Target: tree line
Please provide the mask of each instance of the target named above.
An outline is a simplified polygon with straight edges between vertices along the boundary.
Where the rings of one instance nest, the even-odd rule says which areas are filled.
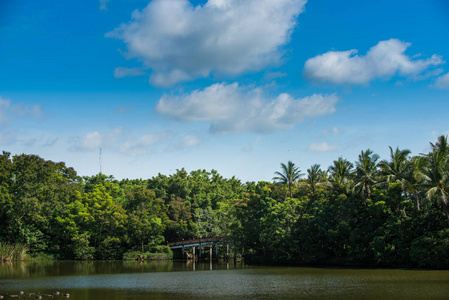
[[[35,155],[12,155],[4,151],[0,158],[0,243],[25,245],[32,255],[46,254],[63,259],[122,259],[129,251],[156,252],[159,246],[169,242],[204,237],[226,237],[234,239],[241,254],[250,262],[309,264],[328,264],[374,266],[449,268],[449,146],[446,136],[440,136],[435,143],[430,143],[430,153],[412,156],[410,151],[390,148],[390,158],[383,160],[369,149],[362,151],[354,163],[339,156],[327,170],[315,163],[303,173],[291,160],[274,173],[273,182],[260,181],[243,183],[235,177],[225,178],[216,171],[199,170],[190,172],[182,169],[171,175],[158,175],[150,179],[118,180],[103,174],[81,177],[73,169],[60,162],[47,161]]]

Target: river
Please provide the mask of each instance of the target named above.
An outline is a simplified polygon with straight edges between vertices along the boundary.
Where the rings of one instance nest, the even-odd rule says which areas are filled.
[[[34,262],[0,263],[0,294],[6,299],[23,291],[22,299],[35,299],[37,294],[52,294],[58,290],[61,295],[52,299],[64,299],[61,293],[69,293],[72,300],[125,299],[300,299],[449,299],[449,271],[381,269],[357,269],[249,266],[242,263],[204,263],[160,261],[143,262],[129,261],[100,261],[90,262],[68,261],[34,261]]]

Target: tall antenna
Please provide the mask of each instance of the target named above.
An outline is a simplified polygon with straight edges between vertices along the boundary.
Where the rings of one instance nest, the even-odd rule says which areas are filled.
[[[102,148],[99,148],[99,160],[100,170],[100,174],[102,174]]]

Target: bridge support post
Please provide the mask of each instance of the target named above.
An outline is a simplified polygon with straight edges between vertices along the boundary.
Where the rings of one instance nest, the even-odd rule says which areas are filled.
[[[229,243],[227,243],[226,246],[227,246],[226,253],[226,259],[229,259]]]
[[[183,245],[182,248],[182,259],[185,259],[185,250]]]
[[[196,247],[193,247],[193,259],[195,263],[196,257],[196,252],[195,254],[196,250]]]
[[[201,260],[202,250],[201,243],[199,243],[199,258],[198,256],[199,260]]]
[[[212,262],[213,256],[213,244],[210,244],[210,262]]]

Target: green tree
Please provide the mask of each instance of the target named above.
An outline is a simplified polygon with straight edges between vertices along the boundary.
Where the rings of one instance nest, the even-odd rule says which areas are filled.
[[[125,193],[127,200],[125,206],[128,217],[127,229],[130,242],[132,248],[144,252],[144,245],[152,246],[159,245],[164,241],[163,232],[168,222],[168,218],[166,212],[166,207],[163,200],[159,199],[156,199],[155,193],[142,185],[129,187]]]
[[[297,168],[295,165],[292,161],[288,161],[287,165],[283,163],[281,163],[281,172],[277,171],[275,173],[276,176],[272,178],[274,181],[279,183],[288,185],[290,198],[293,198],[293,194],[292,189],[293,184],[300,179],[302,175],[301,171],[298,166]]]
[[[429,200],[437,199],[445,215],[446,215],[449,227],[449,181],[449,148],[448,141],[446,136],[440,136],[435,144],[431,143],[432,151],[427,156],[427,167],[425,168],[423,173],[424,177],[424,186],[427,188],[426,195]]]
[[[308,173],[307,181],[312,190],[312,194],[315,194],[317,186],[321,185],[325,185],[328,184],[328,177],[327,172],[324,171],[320,169],[320,165],[318,164],[313,164],[310,169],[307,169],[307,175]]]
[[[377,169],[377,161],[380,157],[376,154],[374,154],[372,150],[368,149],[365,151],[361,151],[358,157],[358,161],[356,163],[356,183],[353,188],[354,192],[358,194],[364,200],[371,197],[372,190],[373,186],[377,183],[377,178],[376,178],[378,174]]]
[[[347,160],[342,158],[343,157],[339,157],[338,159],[333,161],[333,166],[332,164],[329,168],[330,177],[331,181],[335,183],[338,187],[342,188],[346,188],[348,190],[352,181],[354,175],[353,164]]]
[[[402,189],[406,190],[408,183],[408,178],[410,178],[411,167],[411,163],[407,156],[412,152],[409,149],[401,150],[397,147],[395,151],[393,151],[392,147],[389,147],[390,151],[390,161],[382,160],[379,164],[380,169],[386,185],[388,187],[390,183],[394,183],[396,182],[401,183]]]

